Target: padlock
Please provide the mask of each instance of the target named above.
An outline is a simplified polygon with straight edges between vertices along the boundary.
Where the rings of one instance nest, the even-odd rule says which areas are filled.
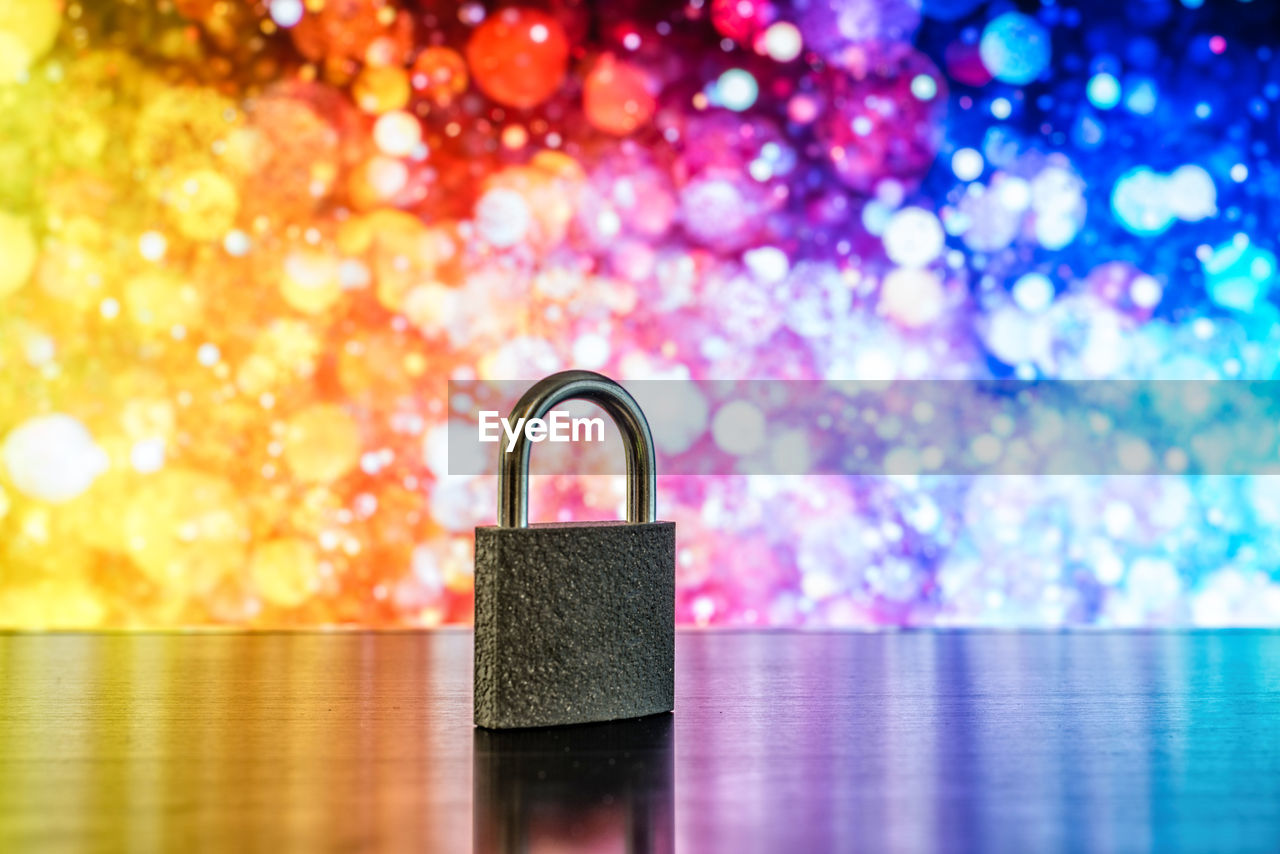
[[[649,426],[636,400],[617,383],[598,373],[577,370],[558,373],[536,383],[519,400],[508,419],[543,418],[555,406],[573,398],[593,402],[608,413],[620,430],[626,450],[627,521],[528,524],[528,471],[530,446],[521,430],[512,448],[500,442],[498,525],[475,528],[475,570],[474,718],[477,726],[495,729],[538,727],[624,719],[671,711],[674,705],[674,583],[675,523],[656,521],[656,479],[654,446]]]

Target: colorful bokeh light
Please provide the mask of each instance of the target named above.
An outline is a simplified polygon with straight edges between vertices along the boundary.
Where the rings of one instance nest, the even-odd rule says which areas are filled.
[[[410,3],[391,0],[174,0],[131,4],[6,0],[0,21],[0,627],[433,626],[472,618],[472,527],[494,519],[494,480],[446,474],[447,379],[534,378],[565,367],[591,367],[620,378],[1275,378],[1280,364],[1275,288],[1280,180],[1278,10],[1270,3],[991,4],[967,0],[748,0],[677,3]],[[1272,478],[682,477],[660,483],[661,515],[679,522],[678,613],[683,622],[724,625],[1280,624],[1280,493]],[[704,434],[726,451],[803,455],[807,428],[766,437],[758,402],[743,400],[693,417],[688,447]],[[624,490],[616,478],[558,476],[535,479],[534,516],[558,519],[616,517]],[[972,439],[977,456],[999,447],[999,424]]]

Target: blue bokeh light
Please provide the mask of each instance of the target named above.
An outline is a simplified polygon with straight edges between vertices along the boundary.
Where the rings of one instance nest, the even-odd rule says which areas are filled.
[[[1048,66],[1051,56],[1051,41],[1049,32],[1035,19],[1017,12],[1006,12],[991,20],[983,30],[979,46],[979,53],[984,66],[999,81],[1016,85],[1025,85],[1035,80]]]
[[[1110,110],[1119,104],[1121,99],[1121,91],[1119,82],[1114,75],[1106,72],[1100,72],[1091,78],[1087,87],[1087,96],[1090,102],[1099,109]]]

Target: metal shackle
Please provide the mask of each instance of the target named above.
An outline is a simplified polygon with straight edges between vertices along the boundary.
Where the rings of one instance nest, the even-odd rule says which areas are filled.
[[[597,404],[612,418],[622,435],[626,457],[627,485],[627,522],[648,523],[656,520],[656,465],[653,439],[647,420],[635,399],[618,383],[598,373],[582,370],[568,370],[548,376],[531,386],[516,404],[508,419],[513,423],[520,423],[518,419],[542,418],[556,405],[569,400],[584,400]],[[499,501],[497,523],[499,527],[528,527],[528,479],[530,444],[523,431],[518,431],[512,450],[499,450],[498,485]]]

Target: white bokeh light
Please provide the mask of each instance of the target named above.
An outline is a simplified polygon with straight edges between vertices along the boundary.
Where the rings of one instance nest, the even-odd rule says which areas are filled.
[[[608,340],[605,336],[594,333],[584,333],[577,338],[573,345],[573,358],[576,365],[582,368],[592,369],[602,367],[608,360],[611,348]]]
[[[1212,216],[1217,213],[1217,190],[1212,178],[1206,170],[1196,164],[1189,164],[1178,168],[1169,176],[1165,187],[1166,197],[1170,208],[1179,219],[1189,222],[1196,222]]]
[[[972,181],[978,179],[982,174],[985,168],[985,163],[982,154],[973,148],[961,148],[954,153],[951,161],[952,171],[960,181]]]
[[[162,261],[167,251],[167,240],[162,233],[153,230],[145,232],[140,236],[138,244],[140,253],[144,259],[154,262]]]
[[[1015,301],[1022,309],[1030,313],[1038,313],[1044,310],[1052,303],[1055,293],[1055,289],[1050,279],[1045,275],[1038,273],[1027,273],[1016,281],[1012,289],[1012,294]]]
[[[731,69],[724,72],[718,79],[715,85],[716,100],[723,106],[734,111],[743,111],[753,106],[758,96],[759,89],[756,80],[748,71],[741,69]]]
[[[1160,283],[1154,277],[1147,275],[1141,275],[1134,279],[1130,287],[1130,298],[1137,307],[1144,308],[1153,308],[1161,301],[1163,294],[1163,289]]]
[[[379,117],[375,123],[373,132],[374,142],[382,152],[390,156],[401,157],[410,155],[422,141],[421,125],[416,117],[404,110],[394,110],[386,113]]]
[[[290,28],[298,24],[301,20],[305,11],[302,0],[271,0],[269,7],[269,13],[273,22],[283,28]]]
[[[762,43],[764,51],[769,57],[779,62],[788,62],[798,57],[803,49],[803,40],[799,29],[793,24],[782,20],[771,25],[764,33]]]
[[[137,472],[145,474],[160,470],[164,466],[166,454],[166,444],[164,439],[156,437],[140,440],[134,443],[130,450],[130,464]]]
[[[533,224],[532,215],[524,198],[516,191],[503,188],[494,188],[484,194],[476,204],[475,217],[477,231],[484,239],[495,247],[504,248],[515,246],[523,240]]]
[[[14,428],[5,439],[2,453],[4,465],[13,484],[19,492],[31,498],[56,503],[68,501],[84,493],[109,466],[108,457],[84,425],[72,416],[54,413],[31,418]]]
[[[886,253],[891,260],[904,267],[924,267],[940,256],[945,246],[945,233],[936,215],[922,208],[908,207],[894,213],[885,225],[882,239]]]
[[[758,407],[747,401],[737,400],[724,405],[716,412],[711,424],[712,436],[715,443],[724,452],[738,456],[744,456],[757,452],[764,446],[766,439],[766,419]]]

